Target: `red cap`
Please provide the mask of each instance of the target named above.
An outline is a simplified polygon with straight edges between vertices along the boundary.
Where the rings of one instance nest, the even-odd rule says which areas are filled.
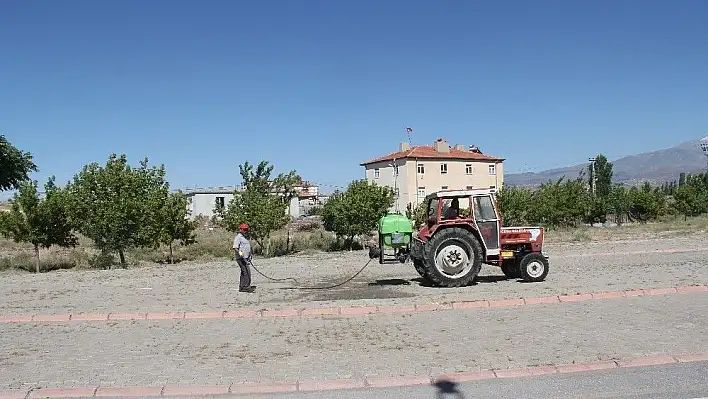
[[[240,223],[239,229],[243,231],[248,230],[249,226],[247,224],[243,223],[241,225]]]

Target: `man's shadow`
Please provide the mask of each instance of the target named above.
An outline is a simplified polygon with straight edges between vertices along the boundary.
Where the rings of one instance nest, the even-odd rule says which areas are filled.
[[[464,395],[458,388],[458,384],[454,382],[447,380],[438,380],[433,384],[438,390],[436,393],[436,397],[442,399],[453,399],[451,398],[460,399],[464,399]]]

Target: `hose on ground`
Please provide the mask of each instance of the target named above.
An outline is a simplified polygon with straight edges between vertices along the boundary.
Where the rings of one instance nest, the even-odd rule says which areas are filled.
[[[371,262],[374,259],[372,258],[363,265],[355,274],[343,281],[334,285],[321,287],[315,286],[306,287],[308,286],[285,287],[280,289],[289,289],[312,290],[323,290],[336,288],[345,284],[357,277]],[[282,278],[276,278],[268,276],[263,273],[253,264],[252,260],[250,260],[249,263],[254,269],[259,274],[263,277],[269,280],[276,281],[284,281],[291,280],[298,284],[300,283],[294,278],[290,277]]]

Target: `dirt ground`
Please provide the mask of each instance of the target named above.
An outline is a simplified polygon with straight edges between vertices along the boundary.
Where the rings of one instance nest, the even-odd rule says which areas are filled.
[[[235,318],[87,322],[0,323],[0,370],[7,371],[0,380],[0,389],[28,390],[33,387],[140,386],[191,385],[423,375],[477,370],[605,361],[651,355],[706,352],[708,296],[704,293],[683,294],[504,308],[472,309],[363,316],[331,316],[239,319]],[[254,295],[237,292],[238,269],[233,262],[148,267],[123,270],[69,270],[38,274],[7,270],[0,275],[0,314],[132,313],[207,312],[242,308],[263,309],[327,306],[408,304],[481,299],[515,298],[639,288],[657,288],[708,283],[708,235],[690,237],[547,245],[552,267],[546,282],[524,283],[505,279],[500,270],[485,266],[476,285],[452,289],[433,288],[421,281],[411,265],[372,263],[358,278],[333,290],[295,290],[293,282],[271,282],[254,273],[258,290]],[[303,285],[325,285],[343,280],[358,270],[369,259],[365,250],[350,253],[305,255],[254,261],[263,272],[278,277],[297,277]]]
[[[506,279],[498,268],[484,266],[474,286],[448,289],[432,287],[418,276],[411,264],[392,263],[381,265],[375,260],[355,279],[338,288],[325,290],[308,290],[292,289],[297,286],[323,286],[335,284],[354,274],[369,260],[367,252],[323,253],[254,260],[255,266],[264,273],[276,278],[293,277],[299,281],[276,282],[265,279],[253,269],[253,283],[258,286],[256,293],[249,294],[237,292],[239,270],[234,262],[217,262],[202,264],[159,265],[122,270],[64,270],[37,275],[19,271],[0,272],[0,294],[4,299],[0,305],[0,314],[12,315],[29,314],[136,312],[194,312],[217,311],[245,308],[271,309],[296,307],[409,304],[480,299],[494,299],[558,295],[637,288],[655,288],[708,283],[708,234],[686,237],[583,243],[547,244],[545,250],[550,256],[550,272],[546,281],[539,283],[525,283]],[[695,251],[682,253],[635,253],[668,249],[691,249]]]

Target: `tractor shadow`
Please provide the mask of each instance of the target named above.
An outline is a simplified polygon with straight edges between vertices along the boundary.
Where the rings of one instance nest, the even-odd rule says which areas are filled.
[[[413,283],[417,283],[419,286],[427,288],[445,288],[436,286],[430,281],[421,277],[417,277],[409,280],[397,278],[389,279],[381,279],[367,284],[370,286],[407,286]],[[514,280],[518,282],[522,280],[505,277],[507,276],[491,275],[486,276],[479,276],[470,284],[467,286],[474,286],[478,284],[495,283],[503,281]]]
[[[493,275],[488,275],[486,276],[478,276],[469,284],[466,286],[475,286],[479,284],[497,283],[504,281],[515,280],[505,276]],[[443,289],[446,287],[440,287],[433,284],[430,280],[421,277],[417,277],[411,280],[412,281],[418,283],[419,286],[429,288],[436,288]]]
[[[369,286],[398,286],[411,285],[411,281],[403,279],[393,278],[395,279],[383,279],[377,280],[373,282],[368,283]]]

